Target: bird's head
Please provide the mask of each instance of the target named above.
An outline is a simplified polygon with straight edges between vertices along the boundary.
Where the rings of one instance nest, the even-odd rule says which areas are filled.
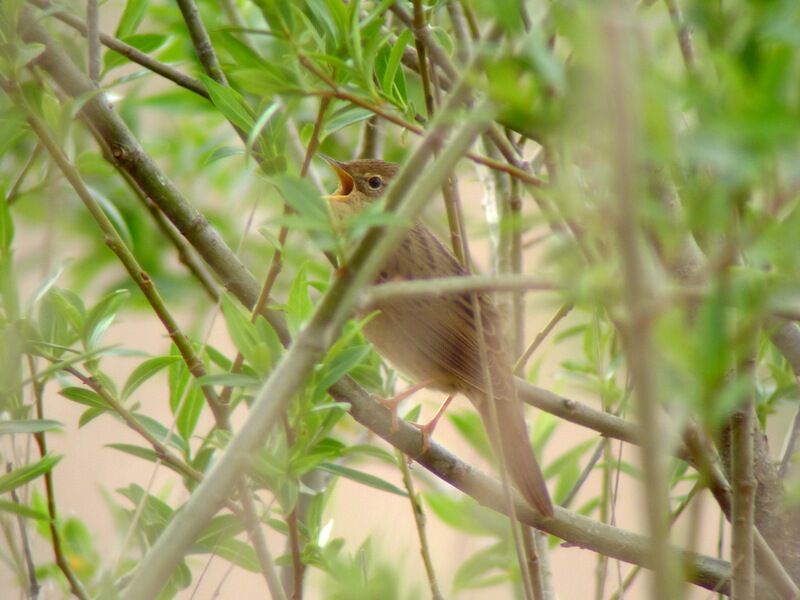
[[[397,173],[399,168],[397,164],[375,159],[363,159],[341,162],[324,155],[319,155],[329,163],[339,179],[339,185],[334,193],[324,197],[330,202],[331,210],[335,219],[344,220],[353,215],[361,212],[384,193],[390,181]]]

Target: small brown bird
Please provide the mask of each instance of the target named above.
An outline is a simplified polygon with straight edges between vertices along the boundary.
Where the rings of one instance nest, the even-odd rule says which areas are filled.
[[[417,383],[411,390],[429,387],[447,392],[451,395],[431,422],[421,428],[426,441],[447,404],[455,393],[464,393],[477,408],[497,455],[502,458],[512,481],[529,503],[545,516],[553,515],[553,508],[542,473],[530,444],[522,406],[516,393],[509,349],[503,335],[500,314],[489,296],[480,293],[475,296],[479,305],[500,437],[492,436],[492,411],[480,358],[475,312],[471,293],[455,293],[450,295],[383,300],[368,309],[380,311],[365,327],[364,333],[382,355]],[[391,281],[462,276],[468,274],[450,251],[423,223],[417,221],[382,267],[375,284]],[[324,156],[339,177],[339,188],[328,198],[334,220],[340,222],[360,212],[384,193],[389,182],[398,170],[398,165],[378,160],[357,160],[342,162]],[[396,400],[409,396],[407,392],[397,396]]]

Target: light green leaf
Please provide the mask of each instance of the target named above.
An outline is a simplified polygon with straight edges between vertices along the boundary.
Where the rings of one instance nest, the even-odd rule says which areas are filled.
[[[402,496],[407,496],[406,492],[398,487],[374,475],[332,463],[323,463],[317,468],[379,490]]]
[[[31,420],[22,420],[0,421],[0,435],[9,434],[23,434],[38,433],[47,431],[60,430],[63,426],[60,422],[46,419],[35,419]]]
[[[31,518],[36,520],[47,521],[51,520],[47,514],[35,509],[28,507],[28,506],[4,499],[0,499],[0,512],[11,513],[24,518]]]
[[[150,0],[128,0],[115,32],[115,37],[120,38],[125,38],[134,34],[143,19],[150,4]]]
[[[50,472],[55,465],[60,461],[61,455],[47,455],[40,460],[32,464],[26,465],[0,476],[0,495],[4,494],[23,485],[32,480],[46,473]]]
[[[231,88],[221,85],[209,77],[204,75],[199,76],[208,91],[212,102],[215,106],[223,115],[227,119],[234,125],[243,131],[247,132],[253,128],[254,122],[249,108],[240,94]]]
[[[129,376],[123,388],[121,396],[122,400],[127,399],[137,388],[166,367],[182,360],[181,357],[173,355],[167,355],[152,358],[145,361],[136,367]]]

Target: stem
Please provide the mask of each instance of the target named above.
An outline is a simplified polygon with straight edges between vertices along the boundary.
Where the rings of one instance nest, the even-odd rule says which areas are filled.
[[[756,482],[753,471],[754,402],[753,397],[755,386],[754,379],[755,357],[753,352],[746,358],[742,367],[743,375],[750,379],[750,390],[741,408],[733,413],[730,418],[731,454],[732,520],[731,560],[733,567],[732,588],[734,600],[755,600],[754,519]],[[758,332],[753,332],[754,339],[758,339]]]
[[[547,324],[543,330],[537,335],[525,351],[519,358],[514,366],[514,372],[518,377],[522,377],[527,363],[535,352],[558,323],[561,320],[572,310],[573,304],[564,304],[556,313]]]
[[[88,600],[89,596],[80,581],[74,573],[64,552],[58,526],[58,520],[52,471],[48,471],[44,474],[45,494],[49,519],[48,523],[53,551],[56,564],[66,579],[72,594],[81,600]],[[27,355],[28,363],[31,374],[35,403],[36,419],[44,419],[43,402],[43,384],[38,378],[32,356]],[[34,433],[34,437],[41,458],[45,457],[48,452],[45,432]]]
[[[639,238],[636,137],[634,118],[635,107],[629,103],[635,95],[632,80],[632,65],[629,58],[634,50],[629,11],[615,4],[605,23],[609,63],[608,102],[613,136],[611,159],[615,176],[614,186],[619,203],[615,223],[624,280],[623,294],[628,322],[622,327],[622,336],[638,410],[638,417],[643,435],[642,446],[643,479],[648,527],[651,543],[649,551],[656,566],[650,596],[656,600],[670,600],[675,597],[676,571],[669,548],[669,530],[667,520],[669,513],[666,455],[662,447],[663,435],[659,420],[659,388],[656,382],[656,359],[652,338],[652,322],[646,307],[653,293],[648,281]]]
[[[99,81],[101,61],[100,54],[99,27],[99,15],[98,0],[87,0],[86,10],[87,18],[88,63],[88,74],[90,79],[95,83]]]
[[[112,36],[99,32],[99,39],[102,44],[124,56],[130,60],[194,93],[209,99],[209,95],[202,82],[188,76],[163,63],[159,62],[148,55]],[[84,36],[88,36],[88,25],[77,16],[58,10],[53,11],[53,7],[48,0],[28,0],[34,5],[43,10],[52,11],[51,13],[54,17],[76,30]]]
[[[687,70],[692,74],[696,68],[696,63],[695,52],[690,29],[686,22],[678,0],[665,0],[666,5],[677,36],[683,60]]]
[[[432,600],[444,600],[439,587],[431,555],[426,530],[426,516],[420,499],[415,490],[414,484],[405,454],[397,452],[396,457],[398,465],[402,475],[403,484],[406,489],[414,518],[420,546],[420,553],[428,579]]]
[[[221,67],[206,29],[194,0],[176,0],[185,22],[198,58],[206,73],[218,83],[224,86],[228,85],[227,80]]]
[[[32,600],[36,600],[39,596],[40,588],[36,574],[35,564],[33,560],[30,547],[30,543],[25,522],[22,516],[18,515],[17,520],[25,564],[28,576],[28,590],[29,596]],[[20,500],[15,488],[10,493],[12,501],[19,506]],[[12,467],[11,463],[7,463],[7,471],[10,472]]]

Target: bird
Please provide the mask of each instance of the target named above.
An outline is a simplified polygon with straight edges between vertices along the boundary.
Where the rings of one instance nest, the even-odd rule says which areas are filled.
[[[553,506],[541,469],[531,446],[522,405],[516,393],[510,349],[504,336],[501,315],[491,297],[484,293],[463,292],[425,297],[384,298],[362,310],[367,313],[376,313],[364,326],[364,336],[386,360],[416,383],[409,389],[388,402],[395,425],[397,402],[424,386],[446,392],[449,397],[429,423],[419,427],[423,433],[423,452],[429,445],[429,438],[436,424],[454,395],[461,393],[477,408],[496,456],[504,465],[511,481],[528,503],[544,516],[553,516]],[[377,285],[389,282],[460,276],[468,273],[443,242],[422,221],[416,221],[382,265],[373,283]],[[321,154],[338,177],[338,187],[333,194],[326,196],[334,224],[339,228],[349,219],[362,212],[383,195],[400,168],[397,164],[376,159],[360,159],[343,162]],[[490,387],[487,383],[481,359],[476,308],[479,308],[481,326],[484,334]],[[494,412],[499,436],[493,434]]]

